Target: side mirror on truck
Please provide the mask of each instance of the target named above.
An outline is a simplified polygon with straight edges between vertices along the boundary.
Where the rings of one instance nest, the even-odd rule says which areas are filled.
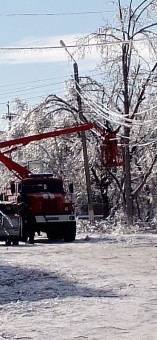
[[[69,186],[69,192],[72,194],[74,192],[73,183],[70,183]]]

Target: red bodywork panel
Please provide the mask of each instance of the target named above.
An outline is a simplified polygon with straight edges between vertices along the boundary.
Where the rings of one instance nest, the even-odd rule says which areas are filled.
[[[40,215],[41,213],[44,215],[50,214],[51,212],[52,216],[54,214],[59,215],[66,212],[65,209],[65,199],[64,194],[55,193],[55,194],[40,192],[42,193],[35,193],[27,194],[27,201],[31,207],[35,215]],[[71,202],[67,210],[71,212]]]

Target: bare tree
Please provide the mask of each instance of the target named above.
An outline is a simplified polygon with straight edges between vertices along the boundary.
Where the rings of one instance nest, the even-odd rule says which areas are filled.
[[[154,118],[155,88],[157,65],[156,59],[157,53],[157,33],[156,29],[157,25],[156,14],[157,8],[155,0],[143,0],[137,6],[134,0],[130,0],[127,7],[123,7],[123,1],[118,0],[113,3],[117,6],[116,19],[116,25],[110,24],[109,23],[102,27],[95,33],[79,39],[78,43],[79,47],[79,53],[86,53],[86,46],[88,43],[89,48],[93,48],[91,43],[95,42],[102,57],[102,64],[99,66],[103,69],[105,79],[104,84],[105,93],[104,104],[109,110],[108,119],[112,122],[118,121],[122,126],[121,133],[125,148],[124,181],[124,201],[128,224],[133,224],[134,206],[133,202],[148,179],[156,162],[156,147],[149,157],[149,166],[143,165],[146,173],[139,176],[138,181],[134,180],[134,175],[133,164],[135,164],[135,157],[138,153],[142,155],[142,144],[147,144],[145,150],[153,144],[153,138],[150,137],[153,130],[149,117],[153,117],[155,123],[156,115]],[[99,116],[99,110],[97,110],[97,119]],[[142,160],[146,162],[146,157]],[[139,172],[138,164],[136,166]],[[142,173],[142,165],[140,171]],[[139,132],[141,133],[140,139]]]

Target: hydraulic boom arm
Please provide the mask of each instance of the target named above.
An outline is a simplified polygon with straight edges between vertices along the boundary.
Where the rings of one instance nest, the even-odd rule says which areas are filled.
[[[2,153],[0,153],[0,162],[2,162],[10,171],[14,172],[14,173],[16,176],[17,177],[21,179],[21,178],[25,178],[28,177],[28,176],[31,172],[26,168],[15,162],[10,158],[9,158]]]
[[[70,134],[77,132],[85,131],[91,129],[95,127],[95,124],[91,123],[86,123],[74,126],[73,126],[59,130],[48,132],[37,134],[25,137],[22,137],[14,139],[8,141],[4,141],[0,142],[0,148],[9,147],[15,145],[26,145],[33,141],[38,141],[49,138],[63,135]]]
[[[10,171],[14,172],[17,177],[20,178],[26,178],[31,172],[26,168],[13,161],[12,159],[6,156],[5,157],[5,153],[9,153],[17,148],[13,146],[21,146],[26,145],[33,141],[39,141],[45,139],[63,135],[70,134],[83,131],[89,130],[94,128],[101,133],[102,133],[101,128],[98,128],[96,124],[92,123],[84,123],[77,125],[58,130],[54,131],[37,134],[25,137],[18,138],[7,141],[1,141],[0,144],[0,148],[13,147],[13,148],[7,150],[2,153],[1,151],[0,154],[0,162],[2,162]]]

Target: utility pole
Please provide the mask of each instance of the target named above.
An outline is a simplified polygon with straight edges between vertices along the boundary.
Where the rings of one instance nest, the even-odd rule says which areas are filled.
[[[6,118],[10,119],[8,120],[11,121],[11,115],[10,111],[9,100],[7,103],[7,114]]]
[[[88,201],[88,208],[89,220],[90,222],[94,221],[94,215],[93,204],[91,186],[90,177],[89,166],[87,150],[86,137],[85,131],[80,131],[82,143],[83,153],[84,163],[86,182],[87,191]],[[68,54],[69,54],[71,58],[74,62],[73,67],[74,71],[75,89],[76,87],[77,97],[78,111],[79,117],[82,122],[84,122],[84,119],[82,105],[81,93],[79,84],[78,65],[77,63],[67,49],[67,48],[63,41],[61,39],[60,43],[65,49]]]
[[[12,120],[15,115],[16,117],[16,114],[11,112],[10,109],[10,105],[9,100],[6,105],[7,107],[6,119],[10,120],[8,121],[11,122],[11,120]]]
[[[88,202],[88,206],[89,220],[91,221],[95,220],[94,219],[93,203],[92,198],[91,185],[90,178],[89,167],[88,158],[86,140],[86,136],[85,131],[82,131],[81,134],[82,144],[83,150],[84,162],[86,181],[87,188]],[[82,122],[84,122],[84,121],[81,96],[79,82],[78,70],[78,66],[76,62],[75,61],[73,65],[74,71],[74,75],[75,85],[77,93],[77,97],[78,109],[79,117]]]

